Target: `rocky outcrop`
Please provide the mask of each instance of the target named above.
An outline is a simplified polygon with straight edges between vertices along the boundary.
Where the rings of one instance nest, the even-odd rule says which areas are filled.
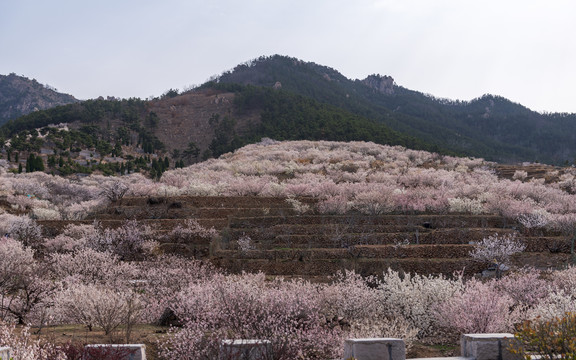
[[[382,76],[377,74],[375,75],[369,75],[366,79],[362,80],[362,83],[371,88],[383,94],[390,95],[394,94],[394,89],[395,83],[393,78],[389,76]]]
[[[60,105],[64,105],[80,101],[67,94],[59,93],[53,88],[49,86],[40,84],[35,80],[20,76],[13,73],[8,75],[0,75],[0,125],[8,121],[38,110],[43,110]]]

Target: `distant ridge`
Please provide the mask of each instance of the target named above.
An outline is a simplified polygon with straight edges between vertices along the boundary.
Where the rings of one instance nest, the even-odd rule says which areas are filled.
[[[73,103],[80,101],[70,95],[57,92],[57,90],[47,85],[42,85],[34,79],[31,80],[25,77],[12,73],[8,75],[0,75],[0,125],[8,121],[38,110],[44,110],[55,106]]]

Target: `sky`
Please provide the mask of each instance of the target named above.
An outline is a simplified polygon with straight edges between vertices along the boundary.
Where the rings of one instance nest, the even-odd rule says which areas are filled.
[[[470,100],[488,93],[502,96],[540,112],[576,112],[576,18],[576,2],[569,0],[282,0],[49,0],[0,1],[0,74],[17,73],[82,99],[104,96],[147,98],[160,95],[171,88],[182,90],[201,83],[239,64],[264,55],[281,54],[331,67],[352,79],[361,79],[371,74],[391,75],[398,85],[442,98]]]

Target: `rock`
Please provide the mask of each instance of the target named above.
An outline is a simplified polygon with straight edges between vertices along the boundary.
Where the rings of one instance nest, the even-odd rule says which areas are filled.
[[[390,95],[394,94],[394,89],[395,83],[393,78],[389,76],[373,75],[369,75],[366,79],[362,80],[362,83],[371,88],[381,93],[386,95]]]

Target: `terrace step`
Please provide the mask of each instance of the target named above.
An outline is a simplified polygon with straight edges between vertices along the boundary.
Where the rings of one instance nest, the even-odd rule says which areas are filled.
[[[91,219],[172,219],[203,218],[226,218],[239,215],[251,217],[252,216],[291,216],[295,214],[294,210],[289,207],[281,207],[261,209],[253,208],[225,208],[221,207],[211,208],[181,208],[157,207],[120,206],[108,208],[106,212],[93,215]]]
[[[525,237],[521,239],[526,245],[525,252],[543,252],[560,253],[569,254],[571,247],[571,239],[567,237],[563,236],[540,236],[536,237]]]
[[[212,208],[216,207],[231,208],[252,208],[259,209],[266,208],[287,207],[288,204],[286,198],[280,197],[239,196],[186,196],[164,197],[125,197],[117,204],[120,206],[138,206],[142,207],[169,206],[178,206],[184,208]],[[298,201],[307,204],[314,204],[318,201],[312,198],[297,198]]]
[[[362,245],[413,244],[467,244],[480,241],[485,237],[497,233],[502,234],[513,233],[515,230],[507,229],[481,228],[479,229],[456,229],[441,229],[425,232],[374,233],[315,234],[305,235],[282,234],[268,239],[258,238],[254,241],[254,245],[261,249],[268,249],[276,247],[303,248],[335,248]],[[240,232],[235,232],[235,234],[240,234]]]
[[[345,234],[387,233],[398,233],[402,232],[411,233],[424,233],[432,231],[431,229],[415,225],[399,225],[377,224],[298,224],[281,224],[263,228],[234,228],[230,229],[231,236],[234,237],[238,234],[243,235],[247,235],[254,239],[269,239],[277,234],[292,235],[316,235],[323,234],[336,237]]]
[[[298,215],[285,198],[257,197],[201,197],[180,196],[175,197],[127,197],[86,221],[39,221],[44,232],[55,235],[61,233],[67,224],[92,224],[96,218],[104,228],[117,228],[133,217],[154,230],[164,252],[211,260],[215,264],[233,272],[248,271],[263,271],[267,274],[292,277],[323,278],[345,269],[354,270],[364,275],[379,274],[388,269],[425,274],[448,274],[465,269],[467,274],[480,273],[486,266],[474,261],[469,257],[473,242],[477,242],[490,235],[515,233],[519,225],[498,215],[435,214],[390,214],[369,216],[354,212],[343,215],[314,214],[316,199],[302,197],[298,201],[312,206],[312,212]],[[568,262],[570,243],[568,239],[552,232],[535,231],[527,236],[518,237],[527,244],[526,252],[513,257],[514,264],[521,266],[536,259],[542,269]],[[214,227],[221,235],[216,239],[195,238],[177,239],[166,235],[190,218],[195,219],[204,227]],[[243,236],[249,236],[255,249],[245,252],[239,251],[237,240]]]
[[[55,236],[62,233],[67,225],[90,225],[94,224],[94,220],[79,220],[75,221],[55,220],[40,220],[36,222],[41,225],[45,235]],[[148,219],[144,220],[139,220],[140,224],[151,226],[153,229],[162,231],[167,230],[171,230],[179,225],[183,225],[185,220],[183,219]],[[228,220],[219,218],[199,218],[195,220],[201,225],[208,228],[214,227],[217,231],[226,228],[228,224]],[[115,220],[108,219],[104,220],[97,220],[103,228],[117,228],[123,225],[126,221],[125,219],[121,220]]]
[[[346,224],[352,221],[357,225],[376,225],[380,224],[389,225],[408,225],[421,226],[432,229],[443,228],[502,228],[507,227],[507,223],[505,219],[499,216],[493,215],[386,215],[372,216],[352,214],[353,215],[310,215],[290,216],[286,217],[278,216],[244,217],[234,217],[230,219],[230,228],[251,228],[266,227],[286,224],[297,225]]]
[[[383,245],[360,245],[352,248],[313,248],[309,249],[287,248],[279,248],[267,250],[250,250],[246,251],[232,250],[219,250],[214,252],[214,257],[225,257],[237,259],[257,259],[280,260],[287,260],[302,259],[306,260],[325,259],[352,259],[361,257],[369,259],[388,258],[436,258],[440,259],[457,258],[465,258],[474,247],[471,245],[411,245],[405,246]]]

